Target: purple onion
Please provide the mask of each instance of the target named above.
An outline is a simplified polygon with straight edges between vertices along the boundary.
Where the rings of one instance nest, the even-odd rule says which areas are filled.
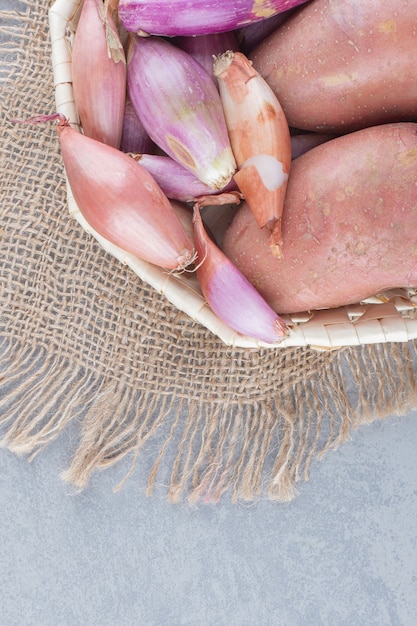
[[[151,174],[168,198],[184,202],[192,202],[197,198],[204,195],[211,195],[217,192],[203,183],[198,179],[188,170],[168,156],[149,154],[140,154],[133,157]],[[233,180],[221,192],[236,190],[237,187]]]
[[[126,31],[166,36],[178,36],[201,35],[235,30],[244,26],[273,16],[305,3],[308,0],[170,0],[169,4],[167,0],[119,0],[118,12],[121,23]]]
[[[152,140],[168,155],[190,171],[200,180],[211,188],[219,190],[224,188],[230,181],[236,169],[236,163],[231,149],[222,106],[219,94],[213,82],[204,68],[187,53],[161,38],[155,37],[144,38],[135,35],[131,37],[127,58],[128,93],[140,121]]]
[[[238,333],[259,339],[267,343],[273,343],[281,341],[288,336],[289,330],[284,320],[275,313],[256,289],[227,257],[208,235],[201,217],[199,204],[195,203],[193,213],[194,241],[197,252],[196,271],[201,290],[211,308],[221,320]]]

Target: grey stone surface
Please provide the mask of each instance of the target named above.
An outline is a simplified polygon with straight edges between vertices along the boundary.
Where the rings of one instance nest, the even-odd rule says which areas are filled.
[[[277,504],[265,500],[252,504],[231,504],[227,497],[217,505],[171,505],[166,500],[164,484],[159,484],[150,499],[144,494],[146,457],[120,492],[113,494],[113,488],[129,469],[129,459],[95,476],[83,494],[75,494],[58,476],[67,465],[72,441],[68,431],[30,464],[5,450],[0,451],[0,578],[1,583],[0,626],[338,626],[415,626],[417,622],[417,411],[403,417],[392,417],[354,431],[351,440],[312,466],[310,482],[300,484],[298,498],[290,504]]]

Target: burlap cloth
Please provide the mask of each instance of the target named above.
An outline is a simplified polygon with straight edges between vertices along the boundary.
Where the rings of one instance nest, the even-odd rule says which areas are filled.
[[[1,125],[0,386],[0,419],[3,445],[17,453],[31,457],[61,433],[71,420],[77,422],[79,435],[63,478],[77,487],[84,487],[92,474],[129,454],[132,474],[140,451],[147,445],[155,461],[148,477],[148,493],[152,491],[162,462],[169,465],[168,497],[174,502],[181,499],[217,501],[221,496],[250,500],[261,496],[283,501],[295,497],[297,480],[307,479],[311,461],[347,439],[352,429],[378,418],[404,413],[416,405],[416,356],[414,342],[364,346],[325,352],[304,348],[248,350],[226,347],[215,336],[180,312],[107,253],[68,214],[63,166],[54,125],[15,126],[8,119],[55,111],[48,19],[49,2],[24,0],[20,12],[3,9],[0,14],[1,74]]]

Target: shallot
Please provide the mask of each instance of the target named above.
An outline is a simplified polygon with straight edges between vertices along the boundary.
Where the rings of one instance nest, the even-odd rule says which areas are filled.
[[[167,154],[187,168],[205,184],[215,189],[222,189],[230,180],[236,168],[236,164],[229,141],[223,110],[218,91],[206,71],[192,56],[161,38],[155,37],[145,38],[131,35],[128,53],[128,90],[130,98],[140,121],[152,140]]]
[[[169,4],[164,0],[119,0],[119,15],[122,24],[127,31],[166,36],[199,35],[235,30],[247,24],[254,23],[305,3],[308,0],[170,0]]]
[[[127,72],[125,54],[111,12],[103,0],[84,0],[78,25],[74,37],[71,68],[74,97],[84,134],[116,148],[120,148],[125,105]]]
[[[214,74],[218,77],[221,97],[232,147],[239,168],[234,178],[253,213],[260,228],[266,227],[271,231],[270,244],[274,255],[281,256],[281,219],[291,161],[291,148],[290,133],[286,118],[279,101],[266,82],[252,66],[246,56],[239,52],[229,51],[217,57],[214,63]]]
[[[194,215],[193,219],[195,244],[197,252],[196,273],[202,292],[210,306],[217,316],[234,330],[244,335],[259,339],[269,344],[282,341],[288,334],[288,327],[282,318],[277,315],[258,292],[207,234],[200,214],[201,206],[197,201],[194,206]]]
[[[215,194],[218,192],[200,181],[191,172],[169,156],[163,155],[145,154],[131,153],[130,155],[146,169],[150,172],[168,198],[184,202],[193,202],[197,197]],[[232,179],[222,191],[236,190],[236,185]]]
[[[60,113],[32,117],[26,120],[11,120],[20,123],[40,123],[58,119],[57,130],[64,164],[68,182],[79,210],[91,227],[99,234],[122,249],[144,260],[167,269],[182,270],[192,262],[195,256],[193,244],[184,229],[169,200],[149,173],[129,156],[117,149],[85,136],[72,128],[68,120]]]

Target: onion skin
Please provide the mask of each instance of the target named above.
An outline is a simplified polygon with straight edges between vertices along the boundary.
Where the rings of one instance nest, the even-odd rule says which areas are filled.
[[[150,154],[131,154],[131,156],[151,174],[169,199],[185,202],[193,202],[197,198],[204,195],[213,195],[219,193],[209,187],[196,178],[193,174],[171,158],[167,156]],[[238,189],[232,179],[229,184],[221,192]]]
[[[105,20],[104,13],[104,5],[102,0],[84,0],[79,21],[74,38],[71,69],[74,98],[82,127],[85,135],[116,148],[120,148],[125,105],[127,73],[125,56],[110,10]]]
[[[150,174],[130,157],[114,148],[80,134],[71,127],[68,121],[60,119],[57,126],[62,155],[69,184],[80,212],[95,231],[116,245],[139,258],[167,269],[179,270],[188,265],[192,260],[194,252],[192,242],[186,234],[169,201]]]
[[[238,171],[233,177],[251,209],[260,229],[265,227],[271,232],[270,243],[272,252],[279,257],[281,253],[281,220],[287,184],[291,165],[291,147],[290,132],[285,115],[277,98],[267,83],[252,66],[247,57],[239,52],[227,52],[215,59],[214,72],[219,82],[220,93],[231,143],[238,167]]]
[[[172,0],[168,3],[164,0],[119,0],[119,15],[121,23],[127,31],[166,36],[189,36],[209,34],[235,30],[250,23],[254,23],[305,3],[308,0]]]
[[[194,206],[194,215],[193,219],[195,244],[197,252],[196,274],[202,291],[210,306],[219,318],[237,332],[263,341],[270,344],[281,341],[288,336],[288,329],[285,323],[270,307],[244,276],[233,264],[207,234],[204,227],[198,202]]]
[[[213,189],[221,190],[230,180],[236,168],[236,164],[231,148],[219,93],[204,68],[190,55],[161,38],[153,37],[145,38],[131,35],[128,53],[128,90],[130,98],[140,121],[152,140],[167,154],[187,168],[200,180]]]

